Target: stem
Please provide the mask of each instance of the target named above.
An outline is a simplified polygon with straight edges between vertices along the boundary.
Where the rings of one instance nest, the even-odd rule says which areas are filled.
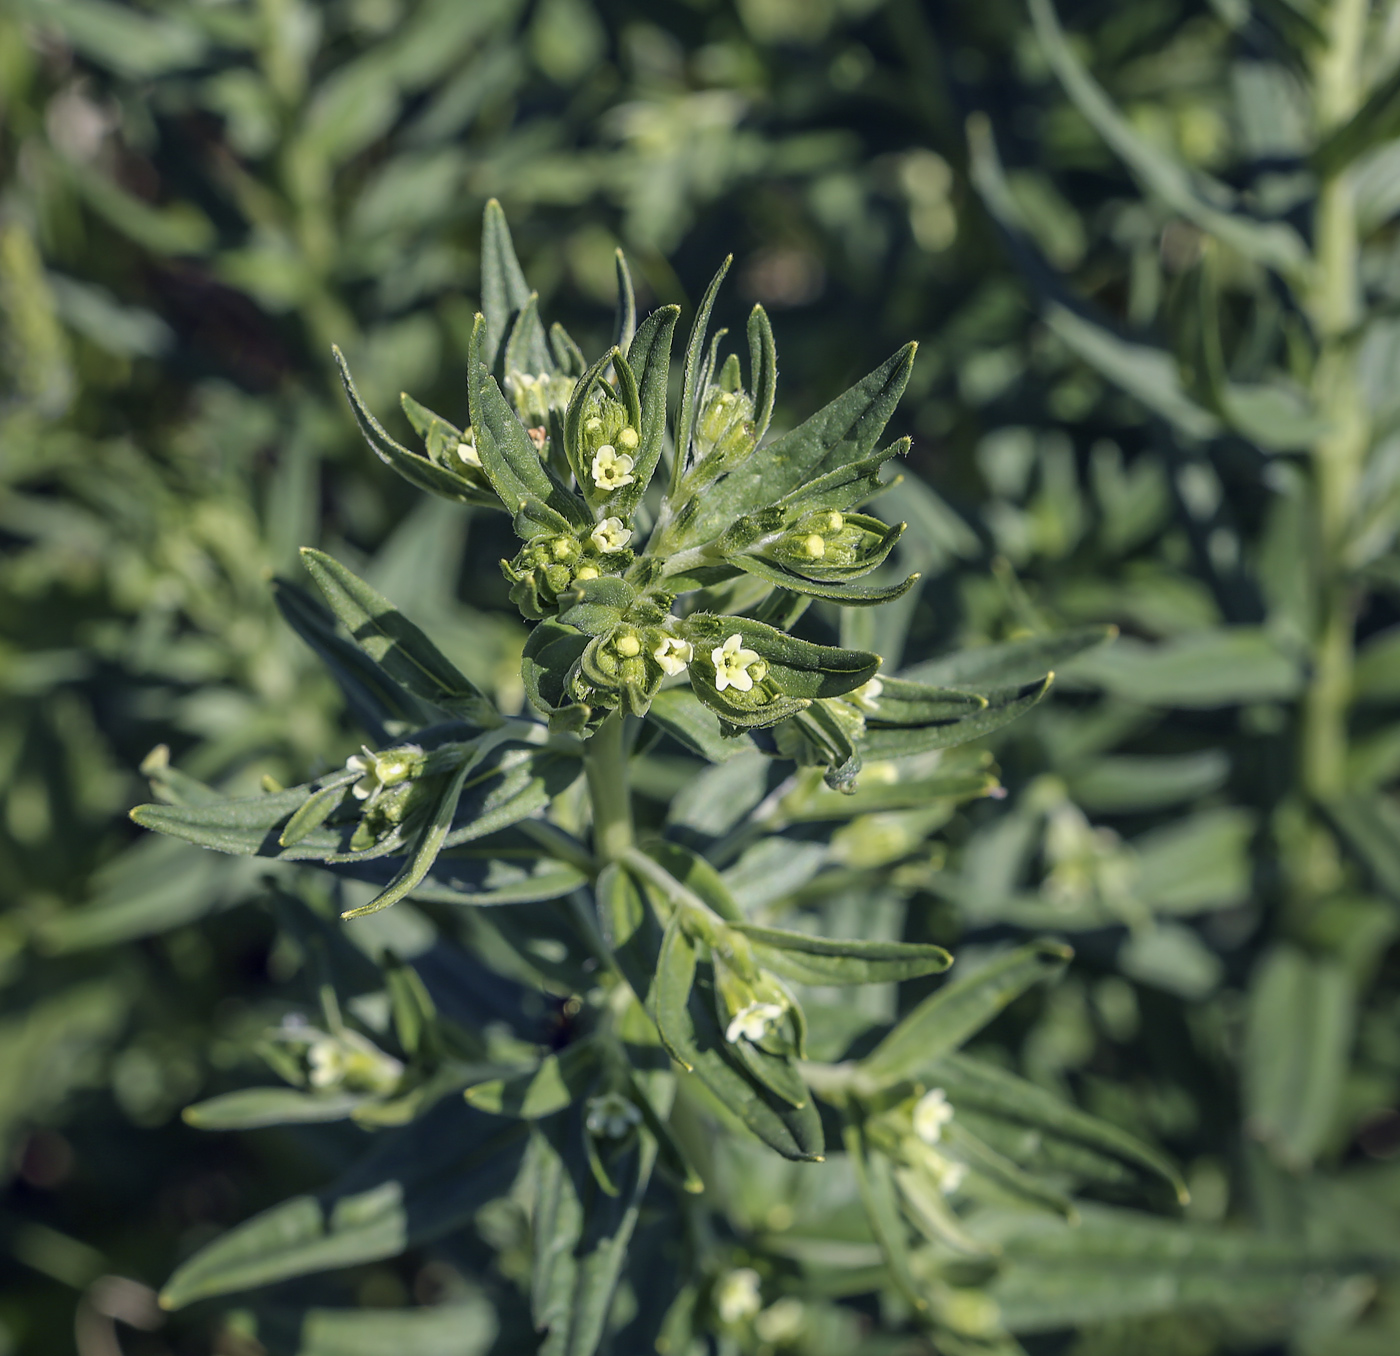
[[[594,850],[599,860],[612,861],[621,858],[634,843],[627,746],[625,739],[625,718],[621,712],[614,712],[607,717],[594,735],[584,745],[584,767],[592,805]]]
[[[1315,220],[1315,266],[1308,309],[1321,345],[1312,390],[1329,430],[1312,449],[1322,578],[1313,673],[1304,701],[1301,755],[1302,778],[1307,791],[1317,799],[1332,799],[1344,790],[1353,661],[1354,591],[1345,578],[1344,554],[1347,534],[1369,437],[1349,335],[1360,310],[1359,249],[1351,175],[1344,169],[1325,177],[1320,187]],[[1364,95],[1361,58],[1370,0],[1334,0],[1329,18],[1329,41],[1314,67],[1314,97],[1319,131],[1324,134],[1350,117]]]

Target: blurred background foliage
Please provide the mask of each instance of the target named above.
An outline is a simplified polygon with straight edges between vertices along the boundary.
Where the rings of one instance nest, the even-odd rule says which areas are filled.
[[[126,820],[148,754],[228,788],[300,780],[357,746],[332,685],[279,616],[270,583],[304,543],[328,548],[409,609],[473,680],[518,708],[521,627],[505,604],[500,522],[417,497],[366,453],[335,385],[327,350],[341,343],[373,407],[388,408],[402,388],[458,419],[484,199],[503,199],[526,270],[550,313],[597,347],[608,333],[615,246],[627,249],[645,301],[693,304],[721,255],[735,251],[738,306],[758,299],[774,314],[789,424],[910,336],[922,346],[898,424],[916,440],[896,510],[912,522],[901,551],[925,581],[900,607],[847,616],[847,637],[906,665],[952,647],[1108,620],[1123,636],[1061,674],[1056,697],[996,744],[1007,796],[957,814],[933,870],[850,928],[941,941],[968,958],[1029,932],[1066,934],[1079,954],[1064,982],[1013,1006],[978,1048],[1166,1148],[1184,1165],[1205,1240],[1242,1228],[1358,1251],[1368,1266],[1345,1285],[1211,1285],[1209,1265],[1095,1286],[1048,1261],[1001,1301],[1029,1352],[1191,1354],[1244,1349],[1377,1356],[1400,1348],[1400,1295],[1384,1277],[1400,1246],[1400,858],[1389,788],[1400,773],[1395,296],[1400,163],[1381,133],[1354,170],[1364,308],[1345,330],[1373,437],[1347,569],[1358,642],[1342,783],[1310,784],[1298,700],[1313,690],[1326,546],[1310,528],[1310,383],[1320,327],[1286,284],[1285,244],[1220,239],[1206,183],[1274,226],[1307,235],[1318,132],[1308,51],[1327,7],[1300,0],[1064,4],[1067,44],[1014,0],[681,0],[663,7],[620,0],[0,0],[0,880],[0,1107],[1,1352],[162,1353],[349,1352],[334,1327],[290,1339],[214,1307],[163,1320],[152,1291],[200,1243],[278,1198],[317,1186],[353,1152],[360,1130],[204,1135],[180,1122],[182,1107],[245,1078],[248,1045],[285,1010],[303,959],[256,864],[139,838]],[[869,1237],[838,1198],[813,1231],[798,1179],[734,1153],[732,1230],[740,1256],[806,1299],[721,1350],[927,1351],[898,1303],[870,1280]],[[449,1304],[450,1327],[420,1329],[423,1353],[528,1349],[509,1211],[486,1211],[476,1232],[340,1276],[339,1304]],[[1378,5],[1368,58],[1379,80],[1396,61],[1395,7]],[[1122,115],[1113,125],[1063,91],[1083,62]],[[892,816],[850,850],[899,854]],[[662,766],[642,793],[673,795]]]

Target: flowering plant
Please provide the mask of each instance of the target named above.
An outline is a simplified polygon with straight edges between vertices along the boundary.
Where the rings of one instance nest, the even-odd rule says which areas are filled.
[[[1122,1188],[1140,1174],[1178,1180],[1153,1149],[958,1049],[1011,1000],[1062,968],[1069,950],[1049,941],[1004,953],[932,993],[881,1036],[859,1044],[835,989],[865,985],[895,1001],[894,985],[944,972],[953,958],[933,941],[822,933],[819,916],[838,900],[862,908],[917,889],[938,860],[931,838],[958,803],[997,790],[986,753],[961,749],[1039,702],[1055,664],[1104,638],[1102,628],[1062,633],[956,656],[956,684],[927,671],[885,675],[879,653],[828,641],[835,610],[891,603],[917,581],[883,573],[903,530],[866,512],[909,440],[877,445],[911,372],[912,344],[798,426],[766,442],[776,397],[776,345],[761,306],[747,320],[748,372],[707,331],[726,263],[702,300],[682,359],[679,406],[667,421],[676,307],[661,307],[639,322],[624,261],[614,343],[590,364],[560,325],[546,331],[495,203],[485,213],[482,310],[471,333],[464,428],[404,397],[422,452],[396,443],[362,402],[339,354],[346,390],[369,445],[394,469],[431,494],[508,513],[522,546],[502,567],[530,631],[520,668],[529,711],[502,711],[390,602],[328,554],[303,552],[330,612],[288,582],[278,592],[287,620],[330,666],[370,741],[340,769],[250,799],[227,800],[156,761],[150,768],[161,802],[134,811],[138,823],[213,848],[329,870],[343,929],[294,870],[277,887],[320,966],[320,1020],[284,1023],[261,1050],[289,1087],[238,1090],[189,1109],[190,1120],[214,1128],[348,1118],[386,1138],[313,1208],[293,1200],[245,1223],[183,1264],[165,1293],[170,1305],[375,1256],[465,1227],[488,1200],[509,1188],[502,1248],[525,1247],[531,1311],[550,1351],[582,1356],[634,1322],[650,1347],[681,1353],[705,1330],[752,1350],[798,1340],[810,1318],[759,1236],[715,1229],[734,1155],[757,1142],[790,1161],[823,1162],[833,1131],[845,1153],[826,1169],[853,1177],[890,1282],[943,1341],[997,1346],[998,1324],[976,1291],[997,1251],[961,1214],[1006,1200],[1068,1218],[1075,1187]],[[693,784],[660,821],[640,819],[632,781],[661,748]],[[630,1267],[663,1266],[651,1308],[627,1314],[616,1298]],[[628,1257],[644,1208],[679,1221],[655,1256]],[[357,920],[399,904],[429,932],[369,931]]]

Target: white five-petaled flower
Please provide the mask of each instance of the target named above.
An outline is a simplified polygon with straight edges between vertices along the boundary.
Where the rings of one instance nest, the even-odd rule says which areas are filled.
[[[785,1009],[781,1004],[770,1002],[749,1003],[732,1017],[726,1029],[726,1040],[732,1044],[742,1037],[752,1042],[762,1039],[772,1025],[782,1019]]]
[[[936,1144],[941,1137],[943,1127],[953,1119],[955,1109],[949,1104],[945,1091],[941,1088],[934,1088],[921,1097],[914,1107],[912,1115],[914,1132],[923,1142],[930,1145]]]
[[[721,1321],[726,1324],[736,1324],[755,1317],[762,1308],[759,1274],[751,1268],[738,1268],[727,1273],[716,1285],[714,1294],[716,1310]]]
[[[760,655],[755,651],[743,647],[742,636],[737,632],[727,638],[723,645],[712,649],[711,659],[716,671],[715,685],[719,692],[731,686],[742,692],[752,691],[755,677],[749,672],[750,667],[760,661]]]
[[[611,444],[603,444],[594,455],[591,466],[592,479],[598,488],[611,492],[634,482],[635,478],[631,473],[635,465],[634,458],[625,454],[619,454]]]
[[[616,1092],[609,1092],[590,1099],[587,1104],[586,1127],[589,1133],[599,1138],[612,1139],[622,1139],[643,1119],[640,1110],[633,1102]]]
[[[623,550],[631,540],[632,532],[625,526],[620,518],[614,516],[605,518],[595,527],[590,535],[590,540],[601,553],[611,553]]]
[[[866,713],[876,713],[879,709],[878,699],[883,691],[883,682],[876,676],[846,695],[847,700]]]
[[[362,745],[363,755],[352,755],[346,762],[347,770],[364,774],[352,787],[352,794],[359,800],[374,800],[383,789],[397,784],[407,779],[413,770],[413,756],[422,753],[418,747],[410,745],[379,754]]]
[[[666,636],[653,652],[653,657],[667,675],[674,676],[684,671],[693,656],[693,646],[688,642],[675,637]]]

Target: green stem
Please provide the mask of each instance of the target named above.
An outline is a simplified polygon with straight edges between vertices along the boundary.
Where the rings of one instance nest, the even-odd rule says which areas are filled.
[[[592,805],[594,850],[601,861],[617,861],[632,847],[634,840],[627,747],[625,737],[625,718],[621,712],[614,712],[605,719],[595,734],[584,744],[584,767]]]
[[[1353,662],[1354,590],[1346,580],[1344,557],[1347,533],[1369,438],[1350,336],[1360,309],[1359,250],[1352,178],[1345,169],[1323,178],[1317,203],[1314,271],[1308,309],[1321,345],[1312,390],[1329,430],[1312,449],[1322,576],[1312,678],[1304,700],[1301,757],[1302,778],[1307,791],[1317,799],[1330,799],[1344,791]],[[1329,18],[1329,41],[1314,67],[1314,95],[1319,132],[1324,133],[1348,119],[1364,95],[1361,66],[1369,0],[1334,0]]]

